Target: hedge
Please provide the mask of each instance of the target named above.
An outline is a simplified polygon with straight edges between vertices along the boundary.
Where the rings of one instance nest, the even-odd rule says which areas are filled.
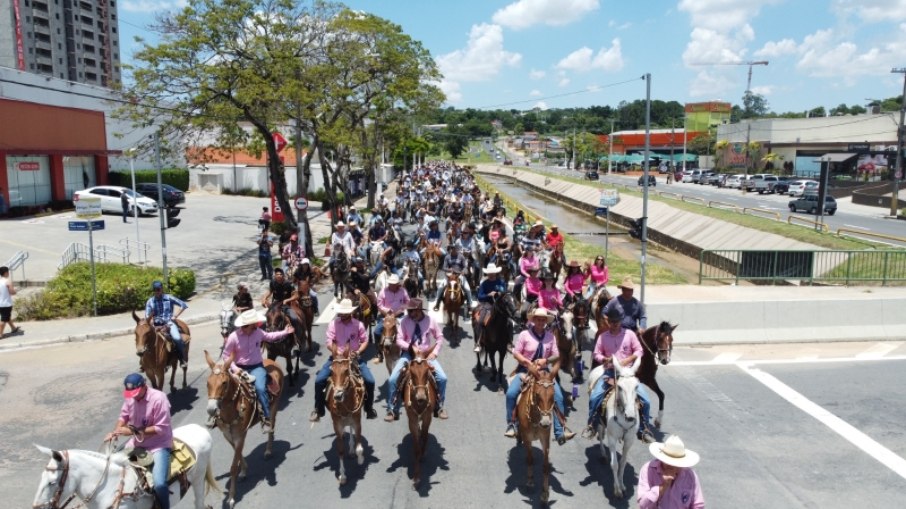
[[[16,311],[20,320],[45,320],[92,315],[92,290],[90,265],[86,262],[70,264],[49,281],[44,291],[16,301]],[[152,294],[151,285],[154,280],[162,280],[162,269],[112,263],[97,263],[96,267],[97,285],[97,307],[99,315],[107,315],[143,309],[147,300]],[[166,291],[184,300],[195,292],[196,280],[194,271],[184,268],[176,268],[169,271],[169,285],[165,285]]]
[[[188,169],[164,169],[161,173],[162,183],[170,185],[185,192],[189,186],[189,173]],[[110,172],[109,177],[110,185],[116,185],[131,188],[132,184],[131,176],[131,172]],[[157,170],[137,170],[135,173],[135,179],[136,183],[157,183]]]

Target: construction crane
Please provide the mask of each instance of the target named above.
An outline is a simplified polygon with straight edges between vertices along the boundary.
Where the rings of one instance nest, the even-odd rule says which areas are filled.
[[[766,66],[770,63],[767,61],[748,61],[744,62],[730,62],[708,63],[694,63],[690,65],[697,66],[712,66],[735,65],[748,65],[748,76],[746,92],[747,94],[751,92],[752,72],[752,67],[758,65],[762,65]]]

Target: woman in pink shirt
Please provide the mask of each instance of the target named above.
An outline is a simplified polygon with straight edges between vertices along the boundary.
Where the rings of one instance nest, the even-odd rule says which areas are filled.
[[[564,289],[570,302],[580,299],[582,296],[582,291],[586,277],[579,265],[578,261],[572,259],[567,268],[567,273],[564,282]]]
[[[539,294],[538,307],[546,310],[555,316],[562,310],[563,305],[560,291],[556,286],[557,276],[547,270],[542,276],[542,286]]]
[[[641,467],[637,492],[637,499],[641,509],[703,509],[705,505],[699,478],[692,468],[699,460],[699,455],[693,451],[685,448],[683,441],[677,435],[671,435],[663,442],[650,443],[649,450],[655,458]]]
[[[589,279],[589,283],[586,295],[586,299],[591,299],[598,290],[599,289],[604,287],[609,280],[609,271],[603,256],[599,255],[595,259],[593,264],[586,270],[586,275]]]
[[[519,269],[520,275],[515,279],[513,293],[517,298],[521,299],[522,289],[525,282],[530,276],[529,270],[534,268],[537,271],[540,267],[540,262],[535,256],[533,250],[527,250],[521,257],[519,261]]]

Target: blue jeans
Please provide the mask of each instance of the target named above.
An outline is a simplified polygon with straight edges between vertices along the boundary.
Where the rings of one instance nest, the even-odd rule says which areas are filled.
[[[589,398],[589,413],[588,424],[596,426],[599,420],[600,412],[598,411],[604,399],[605,393],[605,380],[613,379],[614,375],[613,369],[606,369],[603,375],[597,382]],[[650,400],[644,385],[640,384],[637,387],[637,395],[642,403],[640,425],[640,431],[650,428]]]
[[[411,361],[411,355],[406,351],[394,366],[391,374],[387,381],[388,387],[387,410],[398,414],[402,403],[402,399],[393,403],[396,396],[397,388],[397,383],[402,369],[404,365]],[[438,399],[438,406],[442,408],[445,401],[445,397],[447,378],[439,362],[435,359],[428,362],[433,369],[439,392]]]
[[[185,351],[185,342],[181,338],[181,333],[178,326],[175,321],[171,320],[167,322],[167,324],[170,336],[177,349],[178,354],[180,359],[184,361],[186,360]]]
[[[521,373],[517,374],[510,383],[506,393],[506,420],[507,424],[514,424],[514,412],[516,405],[517,399],[523,383]],[[554,401],[561,413],[565,416],[565,407],[562,392],[559,385],[555,380],[554,387]],[[563,434],[563,425],[555,411],[553,418],[554,438],[559,439]]]
[[[464,276],[460,275],[459,282],[463,290],[467,305],[471,306],[472,301],[473,299],[471,290],[467,280]],[[448,282],[445,276],[438,284],[437,297],[435,303],[438,304],[443,301],[444,293]]]
[[[266,420],[270,420],[269,398],[267,391],[267,387],[268,376],[263,364],[259,363],[259,364],[247,366],[237,365],[237,366],[255,377],[255,381],[254,383],[257,396],[262,407],[262,411]]]
[[[259,254],[259,264],[262,274],[262,278],[269,279],[273,279],[273,271],[272,256],[269,252],[265,254]]]
[[[167,484],[167,478],[169,471],[170,457],[171,451],[168,447],[154,452],[153,457],[152,475],[153,481],[153,491],[160,505],[160,509],[170,509],[170,496]]]
[[[330,370],[333,360],[331,355],[317,373],[315,379],[315,408],[319,415],[325,413],[325,390],[328,378],[330,377]],[[366,389],[366,398],[364,404],[366,410],[372,408],[375,383],[375,380],[365,360],[359,360],[359,367]]]

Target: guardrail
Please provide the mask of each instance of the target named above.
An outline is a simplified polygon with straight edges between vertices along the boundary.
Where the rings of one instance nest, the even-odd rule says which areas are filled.
[[[824,232],[828,232],[829,228],[826,224],[815,220],[806,219],[798,216],[794,216],[790,215],[792,216],[788,216],[787,223],[792,225],[796,222],[800,222],[820,229]]]
[[[906,238],[896,236],[865,231],[847,228],[839,228],[836,232],[836,236],[843,236],[845,232],[858,235],[896,241],[899,242],[906,243]]]
[[[702,250],[700,255],[699,284],[706,280],[731,281],[737,283],[741,280],[769,282],[775,284],[779,282],[794,281],[811,284],[816,283],[845,284],[872,282],[880,282],[883,286],[893,282],[906,283],[906,250],[799,250],[795,251],[785,250],[778,251],[764,250]]]
[[[18,251],[6,262],[5,266],[9,268],[11,275],[18,269],[21,268],[22,270],[22,277],[18,280],[22,281],[26,280],[25,269],[25,262],[29,257],[29,253],[26,251]]]
[[[64,251],[58,268],[62,269],[70,264],[81,261],[88,261],[91,259],[89,246],[81,243],[73,242]],[[94,248],[94,261],[104,263],[113,261],[112,258],[119,258],[123,264],[128,263],[129,255],[128,249],[123,249],[105,245],[96,245]]]
[[[137,263],[141,265],[149,263],[149,258],[150,244],[133,240],[128,238],[120,239],[119,243],[125,247],[121,248],[125,251],[128,263],[132,263],[131,258],[131,254],[134,252],[137,256]]]
[[[754,207],[745,207],[741,209],[743,214],[749,211],[757,212],[772,216],[776,221],[781,221],[781,217],[780,213],[771,210]]]

